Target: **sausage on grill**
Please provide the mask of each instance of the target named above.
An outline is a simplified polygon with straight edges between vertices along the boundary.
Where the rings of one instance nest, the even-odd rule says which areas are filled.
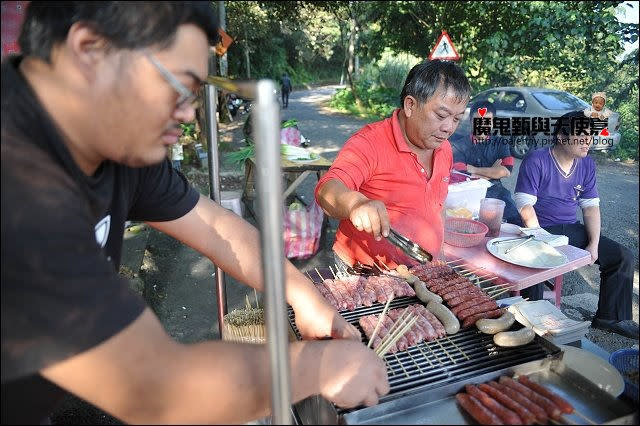
[[[494,310],[473,315],[467,318],[463,321],[462,328],[466,328],[472,325],[474,325],[476,321],[482,318],[496,318],[502,315],[503,311],[502,309],[496,309]]]
[[[507,408],[473,385],[467,384],[465,387],[466,392],[477,399],[487,408],[501,419],[505,424],[518,425],[522,425],[522,422],[519,416],[514,412]]]
[[[488,425],[501,425],[503,424],[498,417],[486,408],[475,398],[465,393],[458,393],[456,396],[457,401],[463,408],[466,411],[477,421],[481,424]]]
[[[527,387],[506,376],[501,376],[499,380],[502,383],[521,393],[535,403],[541,406],[552,419],[557,420],[561,417],[562,413],[559,407],[552,401],[545,397],[536,393]]]
[[[478,388],[517,414],[525,424],[530,425],[536,422],[536,417],[524,406],[518,403],[499,390],[484,383],[478,385]]]
[[[523,406],[528,410],[535,416],[538,423],[542,424],[546,424],[548,421],[548,417],[544,409],[519,393],[513,389],[507,386],[498,383],[494,381],[490,381],[488,385],[500,391],[516,402]]]
[[[570,414],[574,413],[574,407],[567,401],[558,395],[544,387],[532,381],[526,376],[519,376],[518,381],[529,388],[533,391],[549,399],[555,403],[559,407],[563,413]]]
[[[467,318],[473,315],[497,309],[497,304],[493,301],[484,302],[479,304],[475,306],[470,307],[458,313],[457,316],[459,319],[464,321]]]

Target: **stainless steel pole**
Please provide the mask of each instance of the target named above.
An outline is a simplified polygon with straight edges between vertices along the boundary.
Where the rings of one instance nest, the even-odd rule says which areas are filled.
[[[289,360],[285,291],[284,284],[284,255],[282,210],[283,206],[280,155],[280,116],[279,105],[275,96],[276,86],[272,80],[261,80],[256,83],[255,100],[252,113],[252,121],[256,150],[256,175],[257,195],[261,213],[259,220],[261,240],[263,276],[265,293],[265,312],[268,347],[270,357],[272,412],[274,424],[291,424],[290,404],[291,398]]]
[[[217,104],[217,92],[215,87],[210,84],[205,84],[205,102],[206,124],[207,130],[206,134],[207,138],[207,150],[209,177],[209,186],[210,198],[214,201],[221,203],[220,190],[219,162],[218,143],[218,129],[216,116]],[[224,273],[222,269],[216,265],[216,289],[219,329],[221,339],[222,335],[224,317],[227,311],[226,287]]]

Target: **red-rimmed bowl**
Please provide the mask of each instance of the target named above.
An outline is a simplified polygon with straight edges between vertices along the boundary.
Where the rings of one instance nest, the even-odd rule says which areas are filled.
[[[447,217],[445,221],[444,232],[444,241],[449,244],[458,247],[470,247],[475,246],[483,242],[485,236],[489,230],[487,226],[481,222],[470,219],[463,218]]]

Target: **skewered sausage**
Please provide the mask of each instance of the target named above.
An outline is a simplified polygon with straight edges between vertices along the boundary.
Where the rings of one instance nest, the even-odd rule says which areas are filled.
[[[422,302],[427,303],[434,301],[438,303],[442,303],[442,298],[428,290],[424,282],[422,281],[416,281],[414,284],[414,288],[416,295]]]
[[[458,393],[456,396],[457,401],[463,408],[466,411],[477,421],[481,424],[488,425],[501,425],[502,423],[498,417],[486,408],[475,398],[465,393]]]
[[[549,399],[555,403],[559,407],[563,413],[570,414],[574,413],[574,408],[571,404],[561,397],[553,392],[542,386],[532,381],[526,376],[519,376],[518,381],[529,388],[533,391]]]
[[[541,407],[511,388],[502,384],[500,384],[494,381],[490,381],[488,385],[502,392],[510,398],[523,406],[528,410],[535,416],[538,423],[542,424],[546,424],[548,420],[548,417],[545,410]]]
[[[446,333],[450,335],[457,333],[460,329],[460,322],[452,312],[445,306],[440,303],[434,302],[436,301],[432,301],[427,304],[427,309],[437,317],[444,326]]]
[[[462,328],[466,328],[470,326],[475,324],[476,321],[482,318],[496,318],[502,315],[503,311],[502,309],[494,309],[496,310],[486,312],[478,313],[480,314],[473,315],[465,319],[462,324]]]
[[[501,419],[506,424],[517,425],[521,425],[522,421],[516,413],[507,408],[473,385],[467,384],[465,387],[466,392],[477,399],[487,408]]]
[[[527,387],[506,376],[501,376],[499,380],[502,384],[512,388],[543,408],[545,411],[552,419],[557,420],[561,417],[562,413],[559,407],[552,401],[545,397],[536,393]]]
[[[493,299],[486,295],[485,296],[475,297],[469,299],[459,304],[455,305],[451,305],[452,300],[449,303],[450,306],[452,306],[452,312],[457,315],[461,311],[477,304],[492,301]],[[498,308],[497,302],[494,308]]]
[[[525,327],[521,329],[516,331],[506,331],[500,332],[494,335],[493,340],[496,345],[504,347],[510,347],[521,346],[530,343],[535,337],[535,332],[531,328]]]
[[[484,302],[461,311],[456,315],[460,320],[464,320],[469,317],[476,314],[493,310],[497,307],[495,301],[491,301],[487,302]]]
[[[529,425],[536,422],[535,416],[524,406],[518,403],[501,391],[484,383],[478,385],[478,388],[502,404],[516,413],[522,420],[525,424]]]
[[[498,318],[494,319],[479,319],[476,323],[476,327],[482,332],[488,334],[495,334],[504,331],[508,329],[512,326],[515,321],[515,316],[511,313],[509,311],[505,311],[503,315]]]

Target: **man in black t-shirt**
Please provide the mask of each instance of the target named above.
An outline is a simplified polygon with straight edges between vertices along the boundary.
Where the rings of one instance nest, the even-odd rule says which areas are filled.
[[[118,274],[125,220],[143,221],[193,247],[237,279],[259,290],[264,286],[254,260],[260,256],[258,231],[245,221],[195,191],[166,158],[166,148],[179,141],[179,123],[194,121],[193,94],[206,78],[209,46],[216,43],[217,31],[209,2],[67,2],[63,8],[35,1],[29,5],[19,42],[24,56],[7,58],[2,64],[2,193],[2,423],[39,423],[68,391],[128,423],[240,423],[266,415],[270,404],[268,356],[264,345],[244,345],[218,341],[184,345],[171,340],[154,314]],[[309,281],[287,261],[287,300],[295,310],[298,329],[309,340],[332,336],[335,340],[294,342],[289,347],[293,401],[318,393],[341,406],[373,405],[388,391],[386,369],[378,357],[358,341],[359,333],[328,304]]]
[[[289,99],[289,95],[292,89],[292,86],[290,78],[287,73],[283,73],[281,79],[281,87],[282,105],[284,109],[288,108]]]

